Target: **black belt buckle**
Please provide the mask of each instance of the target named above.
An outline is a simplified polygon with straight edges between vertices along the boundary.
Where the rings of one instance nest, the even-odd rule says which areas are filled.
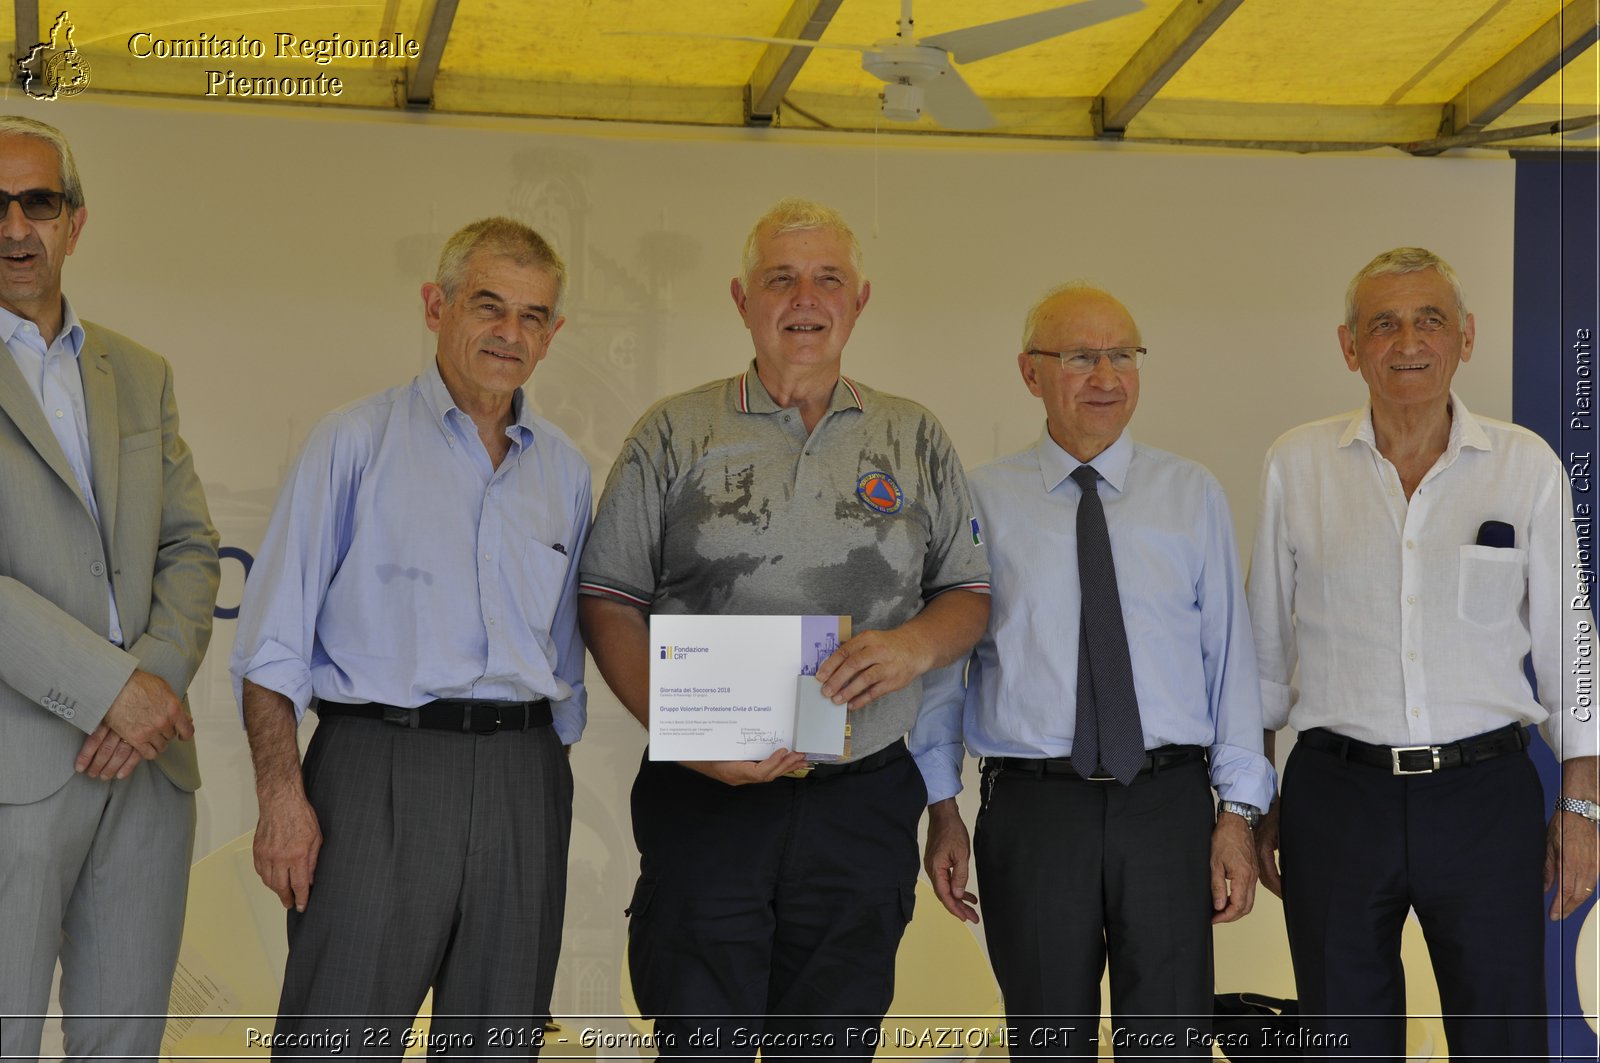
[[[381,710],[381,718],[383,723],[415,729],[419,726],[420,714],[417,709],[410,709],[384,705]]]
[[[469,709],[464,721],[468,726],[463,728],[481,736],[492,735],[500,729],[502,723],[501,704],[497,702],[479,702],[470,704]]]

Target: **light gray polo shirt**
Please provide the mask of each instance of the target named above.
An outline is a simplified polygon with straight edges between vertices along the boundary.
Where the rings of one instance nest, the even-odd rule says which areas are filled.
[[[655,614],[838,614],[851,616],[854,632],[897,627],[917,614],[929,598],[953,589],[988,591],[990,569],[973,520],[964,469],[941,425],[923,406],[839,377],[827,412],[808,437],[799,411],[777,406],[751,369],[661,401],[635,425],[609,475],[580,568],[580,593],[617,599]],[[872,754],[908,731],[922,705],[920,679],[852,714],[851,758]]]

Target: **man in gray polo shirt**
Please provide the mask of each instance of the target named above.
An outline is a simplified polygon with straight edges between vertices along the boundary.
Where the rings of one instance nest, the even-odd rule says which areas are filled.
[[[641,1013],[654,1018],[662,1055],[871,1055],[862,1032],[875,1029],[892,998],[895,951],[910,914],[918,862],[917,826],[928,793],[902,739],[921,707],[921,675],[970,651],[988,619],[988,566],[971,519],[963,468],[937,420],[915,403],[871,390],[840,375],[841,352],[870,294],[854,236],[837,212],[810,202],[786,199],[755,224],[731,293],[756,347],[754,365],[741,374],[665,400],[640,419],[611,471],[580,569],[580,617],[588,647],[612,690],[640,723],[648,723],[649,614],[846,614],[857,633],[817,670],[824,694],[852,709],[849,759],[805,770],[804,756],[782,750],[759,762],[643,762],[633,790],[633,818],[642,871],[630,911],[630,968]]]

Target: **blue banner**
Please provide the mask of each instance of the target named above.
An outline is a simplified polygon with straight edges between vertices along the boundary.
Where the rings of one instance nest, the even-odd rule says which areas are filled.
[[[1595,338],[1600,329],[1600,170],[1595,151],[1587,149],[1570,153],[1531,153],[1516,156],[1513,363],[1513,419],[1540,434],[1563,459],[1572,480],[1579,557],[1571,559],[1592,582],[1596,481]],[[1568,919],[1547,925],[1546,973],[1551,1016],[1551,1053],[1556,1060],[1596,1059],[1596,1034],[1583,1017],[1576,957],[1579,932],[1595,907],[1593,898]],[[1546,746],[1537,742],[1534,750],[1550,807],[1560,790],[1560,767]],[[1593,676],[1577,677],[1579,695],[1593,698]]]

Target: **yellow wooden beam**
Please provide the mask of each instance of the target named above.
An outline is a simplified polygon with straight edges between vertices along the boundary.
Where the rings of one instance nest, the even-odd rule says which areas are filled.
[[[1241,4],[1244,0],[1184,0],[1108,82],[1102,93],[1103,134],[1120,137],[1129,123]]]

